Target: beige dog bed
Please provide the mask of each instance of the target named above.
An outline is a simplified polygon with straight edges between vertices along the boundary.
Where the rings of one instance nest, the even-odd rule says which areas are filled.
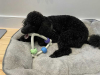
[[[96,48],[94,48],[91,46],[87,44],[85,44],[81,47],[83,48],[72,48],[72,54],[64,56],[57,58],[50,58],[49,55],[51,55],[56,49],[57,51],[57,44],[55,43],[51,46],[48,48],[48,52],[46,54],[42,54],[40,55],[36,58],[32,58],[30,51],[31,47],[30,43],[18,41],[17,39],[21,37],[23,35],[19,30],[11,39],[11,40],[6,50],[3,61],[3,71],[4,71],[6,75],[100,75],[100,49]],[[95,33],[96,34],[100,34],[100,22],[95,20],[96,21],[91,22],[87,20],[81,20],[85,23],[89,30],[90,34],[91,35]],[[42,46],[41,48],[37,43],[35,43],[35,47],[39,50],[41,50]]]

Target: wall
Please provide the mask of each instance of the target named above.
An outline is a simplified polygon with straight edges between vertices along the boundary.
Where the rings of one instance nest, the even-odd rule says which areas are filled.
[[[71,15],[75,16],[79,18],[94,18],[98,19],[100,18],[99,14],[100,16],[100,0],[0,0],[0,18],[3,20],[1,21],[0,22],[8,22],[6,23],[0,23],[0,25],[3,24],[8,24],[8,25],[4,25],[9,27],[10,24],[12,26],[14,24],[13,28],[14,26],[16,27],[20,27],[21,26],[21,22],[26,16],[29,12],[35,10],[40,12],[44,15],[46,16],[51,15]],[[13,23],[12,21],[9,25],[8,17],[9,18],[16,18],[15,20],[13,19],[14,21]],[[16,23],[15,25],[14,22],[17,22],[18,25],[16,26]],[[19,19],[20,17],[20,21],[16,21]],[[2,19],[3,18],[5,19]]]

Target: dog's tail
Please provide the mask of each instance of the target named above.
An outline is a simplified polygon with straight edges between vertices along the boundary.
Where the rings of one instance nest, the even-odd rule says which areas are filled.
[[[100,36],[98,35],[91,35],[89,39],[86,43],[95,47],[99,47],[100,49]]]

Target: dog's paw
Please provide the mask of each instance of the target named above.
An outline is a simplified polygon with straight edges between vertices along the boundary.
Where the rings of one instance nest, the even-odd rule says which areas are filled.
[[[24,39],[16,39],[19,41],[26,42]]]
[[[57,50],[51,55],[48,57],[55,58],[63,56],[68,55],[73,52],[71,50],[70,48],[66,50],[62,49]]]
[[[18,39],[16,40],[20,41],[22,40]]]
[[[58,50],[57,49],[54,53],[49,56],[49,57],[54,58],[60,57],[60,51]]]
[[[31,38],[25,39],[24,36],[25,35],[21,36],[18,40],[17,38],[18,41],[27,42],[31,42]]]
[[[57,58],[56,55],[53,54],[48,57],[54,58]]]

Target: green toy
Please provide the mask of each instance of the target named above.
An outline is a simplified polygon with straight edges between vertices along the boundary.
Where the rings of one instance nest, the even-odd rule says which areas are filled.
[[[37,53],[37,49],[35,48],[36,49],[31,49],[31,54],[36,54]]]
[[[31,36],[31,45],[32,49],[30,51],[32,55],[32,57],[36,57],[42,53],[46,53],[47,52],[47,48],[51,45],[52,45],[52,40],[48,38],[45,37],[45,36],[35,33],[30,33],[29,36]],[[43,38],[45,43],[48,43],[46,47],[42,47],[41,51],[37,52],[39,51],[35,48],[34,47],[34,36],[39,36],[37,37]]]

